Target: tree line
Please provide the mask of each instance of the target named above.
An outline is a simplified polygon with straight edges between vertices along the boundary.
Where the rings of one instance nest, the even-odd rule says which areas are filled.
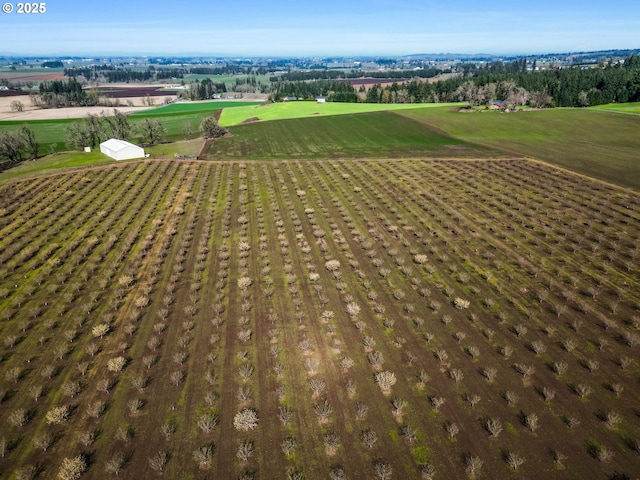
[[[271,96],[272,101],[279,101],[287,97],[295,97],[299,99],[313,99],[319,96],[326,96],[328,101],[355,103],[359,101],[359,94],[349,83],[324,80],[318,80],[310,82],[299,81],[295,82],[281,82],[277,84],[274,92]]]
[[[270,82],[289,81],[329,80],[342,79],[354,79],[366,77],[369,78],[399,79],[422,78],[432,78],[444,73],[450,73],[450,69],[443,70],[436,68],[424,68],[416,70],[381,71],[374,71],[370,72],[359,69],[353,69],[347,72],[338,70],[316,69],[309,71],[290,71],[279,76],[270,76]]]
[[[419,78],[412,78],[408,81],[387,86],[376,84],[368,89],[361,87],[358,91],[349,84],[326,80],[279,82],[272,99],[277,100],[290,95],[300,98],[312,98],[319,95],[326,95],[328,101],[354,101],[370,103],[414,103],[464,101],[474,105],[488,104],[497,100],[504,101],[508,106],[557,107],[580,107],[610,103],[622,103],[640,101],[640,57],[631,55],[619,64],[611,64],[598,68],[586,68],[578,66],[542,71],[528,70],[525,60],[513,62],[507,66],[498,62],[494,65],[477,68],[467,68],[465,73],[456,77],[431,83]]]
[[[227,92],[226,84],[223,82],[213,82],[210,78],[206,78],[201,81],[197,80],[189,85],[188,95],[190,100],[204,100],[211,99],[216,94]]]
[[[97,81],[111,83],[116,83],[147,82],[159,80],[176,79],[180,79],[184,78],[185,72],[183,68],[157,68],[151,65],[144,70],[136,70],[129,68],[121,68],[107,64],[89,67],[72,67],[64,69],[64,75],[71,78],[82,77],[88,81]]]

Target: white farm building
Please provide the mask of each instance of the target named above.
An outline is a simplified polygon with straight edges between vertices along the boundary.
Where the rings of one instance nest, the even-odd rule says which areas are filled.
[[[122,160],[140,158],[145,158],[145,153],[143,148],[128,142],[121,140],[112,138],[100,144],[100,152],[116,160]]]

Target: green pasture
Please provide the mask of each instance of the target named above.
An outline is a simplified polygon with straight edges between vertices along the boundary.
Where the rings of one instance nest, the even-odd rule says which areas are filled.
[[[186,114],[208,112],[212,113],[219,109],[236,108],[259,105],[261,102],[224,101],[221,100],[212,100],[214,101],[192,102],[178,102],[163,106],[154,109],[137,112],[131,115],[131,117],[151,117],[173,115],[182,115]]]
[[[260,122],[230,127],[233,137],[217,139],[211,143],[207,157],[218,159],[273,159],[372,158],[435,157],[483,157],[501,155],[488,148],[471,144],[462,140],[443,135],[419,122],[387,112],[372,112],[361,114],[322,116],[302,119],[298,118],[267,122]]]
[[[15,167],[0,173],[0,183],[7,180],[27,177],[38,174],[51,173],[66,169],[113,163],[115,165],[116,161],[102,154],[98,148],[89,153],[76,151],[51,154],[37,160],[25,161]]]
[[[31,129],[34,133],[39,144],[41,144],[41,154],[46,154],[66,149],[66,127],[75,122],[80,121],[77,119],[60,119],[56,120],[40,120],[18,121],[0,121],[0,133],[18,130],[25,126]]]
[[[291,102],[281,102],[263,105],[240,107],[223,111],[220,120],[220,124],[226,126],[238,125],[250,119],[258,118],[263,121],[322,116],[343,115],[391,110],[420,109],[464,104],[379,104],[357,103],[340,103],[336,102],[318,103],[314,101],[293,101]]]
[[[461,113],[451,108],[406,110],[397,113],[440,129],[456,138],[519,155],[544,161],[610,182],[635,188],[640,187],[640,117],[587,109],[554,109],[513,113],[486,112],[482,113]]]
[[[621,113],[635,114],[640,115],[640,102],[633,102],[629,103],[621,103],[600,105],[588,108],[590,109],[611,111]]]

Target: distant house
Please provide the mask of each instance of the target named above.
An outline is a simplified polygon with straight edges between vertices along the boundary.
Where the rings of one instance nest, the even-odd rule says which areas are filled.
[[[121,140],[112,138],[100,144],[100,152],[116,160],[123,160],[139,158],[144,158],[145,154],[144,149],[131,143]]]
[[[490,104],[488,106],[489,109],[493,110],[504,109],[508,108],[508,102],[504,100],[492,100]]]
[[[316,102],[319,103],[325,103],[326,101],[326,97],[324,96],[317,96],[316,98]]]

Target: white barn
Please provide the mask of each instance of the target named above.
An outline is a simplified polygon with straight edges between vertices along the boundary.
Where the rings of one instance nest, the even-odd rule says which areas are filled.
[[[143,148],[128,142],[121,140],[112,138],[100,144],[100,152],[116,160],[122,160],[140,158],[145,158],[145,153]]]

